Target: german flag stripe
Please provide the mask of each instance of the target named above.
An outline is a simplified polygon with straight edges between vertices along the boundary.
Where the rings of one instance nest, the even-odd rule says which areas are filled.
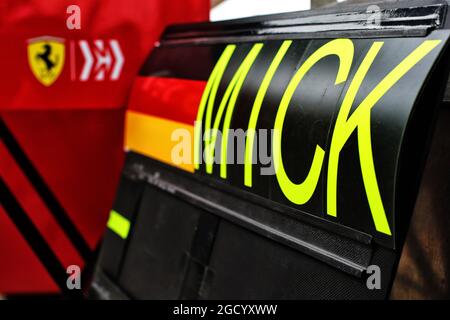
[[[181,138],[192,139],[194,136],[194,126],[183,123],[162,118],[134,111],[128,111],[126,115],[125,138],[125,147],[127,150],[142,154],[189,172],[194,172],[193,157],[193,144],[188,141],[190,148],[190,154],[185,155],[176,154],[177,149],[174,147],[179,143]]]
[[[206,85],[206,81],[158,77],[141,77],[137,78],[130,98],[129,109],[126,114],[125,137],[125,149],[142,154],[189,172],[194,172],[193,157],[193,150],[194,126],[197,115],[197,111]],[[187,144],[183,150],[190,150],[189,154],[180,154],[175,146],[183,142]]]
[[[190,125],[193,125],[197,115],[197,109],[206,85],[206,81],[158,77],[138,77],[135,81],[128,106],[129,110]]]

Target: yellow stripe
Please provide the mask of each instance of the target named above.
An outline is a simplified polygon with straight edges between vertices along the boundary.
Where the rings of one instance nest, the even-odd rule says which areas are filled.
[[[193,157],[193,145],[192,140],[194,136],[194,126],[174,121],[148,115],[132,111],[127,111],[126,117],[125,138],[125,149],[142,154],[192,173],[194,172]],[[190,139],[187,150],[189,160],[182,163],[175,163],[172,158],[172,154],[175,146],[180,144],[179,140],[174,141],[174,131],[180,129],[189,134]]]
[[[126,218],[117,212],[113,210],[110,213],[110,215],[107,223],[107,227],[118,235],[123,239],[126,239],[128,236],[130,228],[130,221]]]

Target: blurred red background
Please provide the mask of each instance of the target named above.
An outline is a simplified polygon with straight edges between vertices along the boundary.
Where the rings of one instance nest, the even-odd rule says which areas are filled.
[[[166,25],[173,23],[209,20],[209,0],[135,0],[131,1],[117,0],[45,0],[2,0],[0,5],[0,112],[2,120],[84,239],[93,251],[100,240],[113,199],[123,159],[122,137],[124,109],[132,82],[141,65]],[[2,137],[0,144],[0,171],[1,177],[58,258],[64,267],[73,264],[83,266],[84,262],[64,231],[51,214],[34,186],[5,144]],[[5,212],[5,208],[0,207],[0,294],[57,292],[58,288],[24,238]],[[65,59],[62,72],[53,84],[47,87],[40,83],[31,70],[27,55],[28,40],[41,36],[62,38],[65,45]],[[99,53],[107,56],[109,40],[117,40],[125,60],[118,79],[112,81],[107,75],[102,81],[95,77],[101,71],[94,68],[87,80],[81,80],[80,72],[87,60],[80,48],[80,41],[86,41],[93,49],[97,39],[105,48]],[[81,8],[81,30],[70,30],[66,27],[67,7],[74,4]],[[102,59],[94,54],[94,59]]]

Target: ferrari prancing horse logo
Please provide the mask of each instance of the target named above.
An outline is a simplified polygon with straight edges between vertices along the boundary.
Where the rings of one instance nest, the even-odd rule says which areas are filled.
[[[28,40],[28,45],[27,49],[28,53],[28,62],[32,72],[39,82],[46,86],[52,85],[60,75],[64,65],[65,55],[65,50],[64,39],[52,37],[40,37]]]

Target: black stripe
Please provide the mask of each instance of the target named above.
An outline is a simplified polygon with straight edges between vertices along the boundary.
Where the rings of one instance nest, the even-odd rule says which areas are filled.
[[[24,173],[51,213],[84,260],[88,261],[92,254],[92,252],[88,245],[67,214],[65,210],[45,182],[26,155],[6,125],[3,119],[0,119],[0,135],[10,153]]]
[[[207,81],[216,63],[226,46],[224,45],[218,45],[214,46],[193,46],[181,47],[163,47],[155,48],[146,60],[140,70],[139,76],[150,76],[187,79],[192,80]]]
[[[149,76],[167,78],[173,78],[190,80],[207,81],[218,60],[222,54],[227,45],[222,45],[199,46],[171,47],[165,46],[154,49],[142,67],[139,74],[141,76]],[[251,49],[254,44],[242,44],[237,47],[235,52],[232,56],[228,65],[230,66],[227,70],[237,68]],[[264,51],[270,50],[269,54],[272,58],[283,41],[276,41],[273,43],[266,43]],[[268,47],[272,48],[272,50],[266,48]]]
[[[65,271],[65,269],[42,236],[27,215],[1,177],[0,179],[0,202],[9,217],[15,225],[46,269],[52,278],[64,294],[73,297],[81,297],[81,290],[68,290],[66,283],[68,275]]]

